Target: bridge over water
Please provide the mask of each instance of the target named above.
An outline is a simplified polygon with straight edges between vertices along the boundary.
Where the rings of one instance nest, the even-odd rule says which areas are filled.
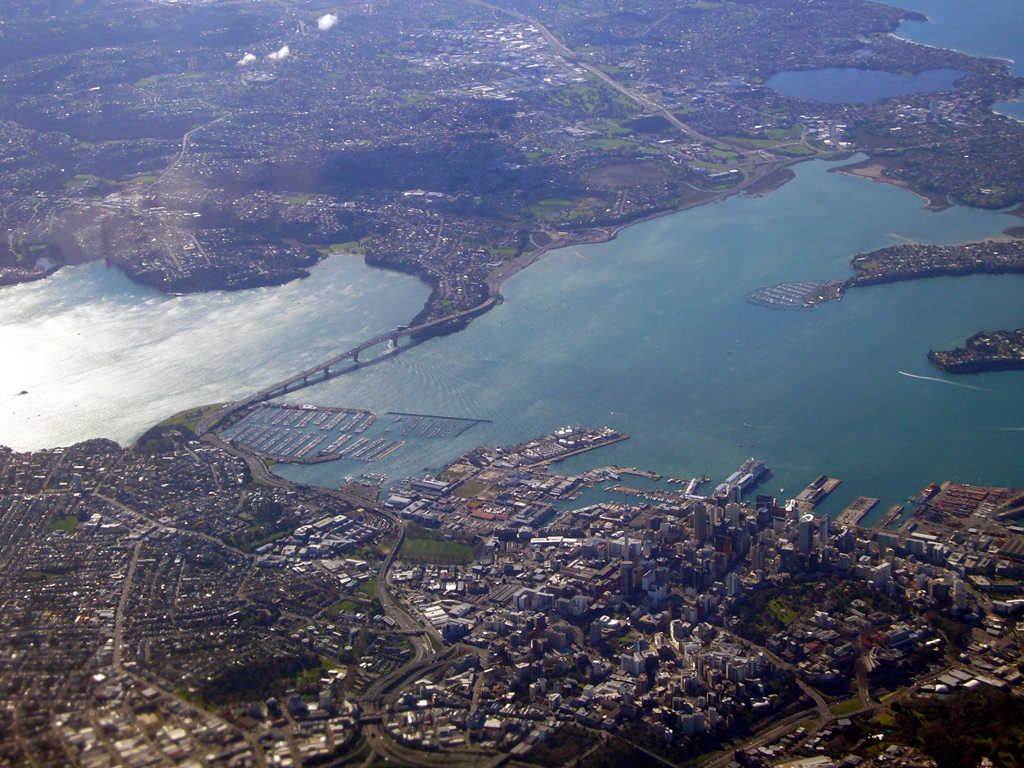
[[[213,429],[231,415],[256,403],[268,400],[323,382],[332,376],[332,370],[347,362],[351,363],[350,367],[335,371],[334,375],[340,375],[356,369],[360,366],[359,354],[386,342],[395,345],[386,353],[374,358],[372,362],[392,356],[416,345],[418,337],[425,332],[480,315],[500,301],[499,295],[493,295],[479,305],[453,314],[411,327],[400,326],[365,341],[320,363],[273,384],[241,400],[233,402],[220,409],[201,418],[196,427],[196,434],[201,435]],[[399,346],[399,339],[409,338],[412,342]]]

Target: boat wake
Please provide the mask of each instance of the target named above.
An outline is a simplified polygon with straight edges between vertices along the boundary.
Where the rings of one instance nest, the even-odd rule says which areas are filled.
[[[995,394],[1005,394],[1005,393],[990,389],[934,377],[914,374],[898,370],[897,372],[903,376],[915,379],[929,381],[961,388],[977,391]]]

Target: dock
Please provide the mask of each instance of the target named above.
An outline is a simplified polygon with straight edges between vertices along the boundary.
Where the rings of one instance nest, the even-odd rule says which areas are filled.
[[[846,526],[850,527],[858,525],[861,519],[879,503],[879,499],[865,496],[857,496],[853,502],[844,509],[836,519],[836,524],[840,526]]]

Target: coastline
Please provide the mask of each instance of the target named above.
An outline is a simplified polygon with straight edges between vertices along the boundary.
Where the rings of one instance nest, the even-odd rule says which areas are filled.
[[[487,282],[490,296],[497,298],[497,303],[501,303],[500,289],[505,281],[534,263],[549,252],[560,248],[578,245],[603,243],[614,241],[619,233],[630,227],[706,205],[717,203],[737,194],[745,193],[751,196],[768,194],[793,179],[796,175],[783,176],[781,180],[773,178],[797,164],[810,160],[840,160],[848,156],[848,151],[831,156],[827,155],[796,158],[781,161],[773,167],[722,192],[712,193],[711,197],[686,203],[676,208],[654,212],[625,223],[587,231],[600,234],[593,237],[576,239],[569,242],[555,240],[533,251],[528,252],[488,275]],[[751,191],[760,184],[765,186]]]
[[[523,254],[494,271],[486,278],[487,298],[477,305],[434,320],[418,323],[414,319],[408,327],[402,326],[377,338],[393,334],[410,337],[415,343],[393,349],[381,358],[392,358],[432,337],[451,335],[467,327],[471,320],[487,312],[496,305],[503,303],[501,288],[507,280],[533,264],[552,250],[573,245],[602,243],[614,240],[620,232],[628,227],[658,218],[722,200],[745,191],[750,187],[771,178],[780,171],[811,158],[795,158],[780,162],[733,187],[706,199],[691,202],[678,208],[662,211],[616,226],[604,229],[584,230],[578,234],[588,233],[592,236],[574,238],[570,243],[560,238]],[[226,418],[260,400],[268,398],[279,390],[292,392],[293,382],[302,377],[304,387],[308,376],[330,367],[328,363],[321,363],[287,380],[268,387],[247,397],[228,404],[224,408],[206,415],[197,422],[195,433],[199,436],[215,434]],[[427,304],[416,317],[420,317],[430,305],[429,298]],[[334,375],[342,375],[350,371],[343,371]]]
[[[914,187],[911,183],[896,179],[892,179],[884,176],[885,163],[874,157],[869,157],[865,160],[837,168],[833,171],[861,178],[865,178],[878,183],[888,184],[907,191],[925,201],[924,209],[935,212],[940,212],[954,206],[944,195],[931,195]]]
[[[604,243],[615,240],[620,232],[629,227],[724,200],[738,194],[757,196],[769,194],[795,178],[792,167],[808,160],[842,161],[858,153],[847,151],[838,152],[778,160],[761,168],[758,173],[730,188],[719,192],[707,192],[710,196],[690,201],[673,208],[655,211],[632,220],[611,226],[577,230],[537,230],[533,234],[543,233],[551,238],[550,242],[521,254],[490,273],[484,282],[487,298],[478,304],[448,316],[425,322],[437,294],[437,286],[430,271],[422,268],[403,269],[363,254],[363,260],[369,266],[418,277],[432,291],[423,305],[410,321],[409,326],[430,325],[430,332],[420,337],[449,335],[467,327],[470,321],[503,301],[501,290],[504,282],[554,250],[578,245]],[[829,172],[840,172],[903,189],[925,201],[924,209],[938,212],[955,206],[943,196],[930,195],[915,188],[911,183],[884,177],[885,162],[869,156],[865,160],[830,169]],[[262,275],[254,282],[244,281],[229,285],[218,285],[174,290],[149,281],[139,280],[137,276],[115,264],[109,265],[120,270],[134,283],[154,288],[164,294],[201,293],[218,290],[237,291],[260,287],[275,287],[309,276],[308,267],[271,275]],[[59,264],[43,273],[34,273],[3,283],[0,287],[36,281],[48,277],[65,265]],[[1012,213],[1024,218],[1024,204]],[[310,267],[323,261],[329,254],[322,254]],[[101,257],[91,261],[106,260]]]

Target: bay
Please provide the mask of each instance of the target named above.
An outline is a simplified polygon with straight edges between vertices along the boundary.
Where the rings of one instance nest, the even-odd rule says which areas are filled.
[[[505,285],[506,302],[455,336],[433,340],[401,356],[294,395],[292,401],[488,418],[453,442],[412,444],[370,468],[397,476],[435,469],[477,443],[507,444],[572,423],[616,426],[634,436],[625,443],[563,463],[564,472],[604,463],[634,464],[685,477],[705,472],[720,480],[751,454],[775,468],[766,489],[789,496],[822,471],[845,480],[824,510],[834,512],[860,492],[897,504],[932,479],[1022,486],[1019,458],[1024,438],[1024,377],[1015,372],[951,378],[937,373],[924,358],[928,348],[950,348],[981,328],[1018,328],[1024,311],[1021,276],[947,278],[853,290],[845,299],[810,312],[775,312],[743,302],[747,292],[770,282],[845,277],[852,254],[905,240],[952,243],[996,235],[1019,220],[998,213],[952,209],[936,214],[921,210],[922,201],[902,190],[828,172],[835,166],[815,161],[798,166],[796,180],[764,198],[738,198],[638,225],[610,243],[555,252]],[[155,421],[185,407],[239,396],[410,318],[426,298],[426,288],[411,278],[368,269],[355,259],[328,260],[307,281],[251,292],[168,298],[134,285],[98,264],[66,270],[47,281],[0,291],[0,339],[6,360],[0,376],[0,442],[27,450],[103,435],[128,443]],[[933,21],[903,24],[899,34],[921,42],[1021,60],[1020,13],[1004,0],[908,0],[899,4],[927,13]],[[277,467],[282,475],[330,485],[368,468],[353,461],[309,467]]]

